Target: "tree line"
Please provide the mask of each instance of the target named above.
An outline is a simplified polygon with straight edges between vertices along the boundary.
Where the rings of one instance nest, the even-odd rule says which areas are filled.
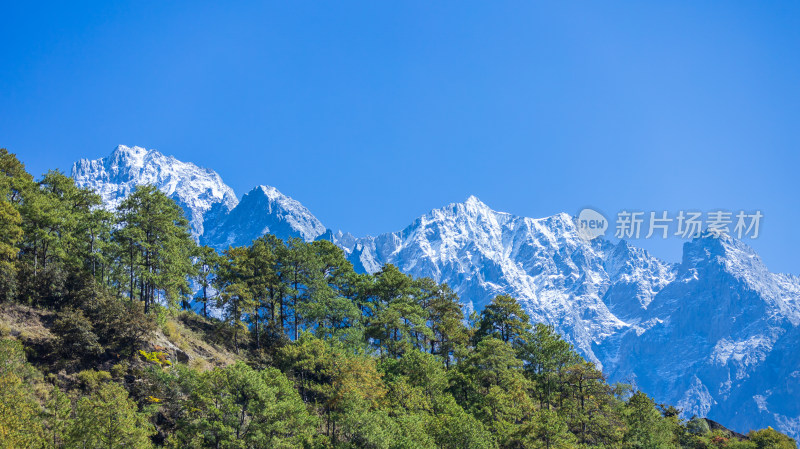
[[[447,286],[426,278],[412,279],[390,264],[373,274],[357,273],[340,248],[327,241],[282,240],[270,234],[221,253],[194,243],[181,209],[154,186],[139,186],[111,212],[102,207],[101,198],[58,171],[49,171],[36,181],[14,155],[0,149],[0,310],[22,310],[40,315],[49,338],[6,334],[0,324],[0,448],[503,448],[795,448],[795,441],[771,429],[752,431],[746,437],[711,428],[704,419],[683,420],[677,408],[659,403],[628,385],[612,384],[549,326],[533,323],[515,299],[501,294],[479,313],[464,317],[461,298]],[[173,335],[176,321],[189,320],[208,330],[205,335],[235,354],[229,364],[178,360],[157,343]]]

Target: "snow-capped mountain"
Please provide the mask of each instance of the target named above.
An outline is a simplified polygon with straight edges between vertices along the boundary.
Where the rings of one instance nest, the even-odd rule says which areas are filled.
[[[203,234],[200,242],[219,250],[224,250],[231,246],[238,246],[249,245],[252,240],[268,233],[274,234],[283,239],[296,237],[308,241],[312,241],[325,232],[325,228],[315,216],[297,201],[283,194],[273,187],[262,185],[245,194],[237,206],[226,215],[219,217],[218,221]]]
[[[393,263],[406,273],[448,283],[478,311],[496,295],[504,292],[517,298],[534,321],[552,324],[588,358],[598,364],[613,381],[631,381],[658,400],[679,405],[687,415],[697,414],[724,422],[739,430],[772,426],[796,436],[800,431],[800,358],[796,350],[800,341],[800,278],[770,273],[750,247],[727,236],[696,239],[685,244],[682,263],[668,264],[622,241],[615,245],[601,238],[588,242],[579,236],[573,217],[563,214],[537,220],[494,211],[472,196],[466,202],[431,211],[401,231],[341,243],[355,267],[368,272],[375,272],[385,263]]]
[[[688,414],[706,415],[741,432],[770,425],[795,437],[800,436],[800,286],[798,277],[770,273],[750,247],[729,237],[696,239],[685,244],[681,263],[666,263],[625,242],[612,243],[602,239],[587,241],[578,234],[574,218],[564,213],[536,220],[495,211],[475,197],[428,212],[401,231],[360,238],[326,229],[303,205],[270,187],[258,186],[236,203],[236,197],[215,173],[141,148],[120,147],[107,159],[77,162],[72,172],[79,184],[96,189],[110,205],[116,204],[139,183],[154,183],[178,201],[190,216],[199,241],[219,249],[246,244],[267,232],[283,238],[329,239],[341,246],[358,271],[373,272],[390,262],[412,276],[427,276],[450,285],[464,299],[466,308],[479,310],[501,292],[516,297],[535,321],[552,324],[588,359],[598,364],[612,381],[632,382],[659,401],[679,405]]]
[[[608,354],[605,358],[615,362],[606,364],[606,374],[618,379],[633,375],[638,386],[658,398],[676,404],[688,413],[720,418],[733,428],[745,430],[769,425],[796,436],[800,430],[800,358],[797,354],[800,332],[800,278],[770,273],[750,247],[729,237],[696,239],[685,244],[682,263],[675,268],[675,279],[657,293],[641,318],[654,324],[641,333],[626,331],[614,345],[607,345]]]
[[[554,324],[591,360],[602,366],[602,361],[594,354],[593,345],[631,325],[613,314],[603,298],[610,285],[622,278],[627,292],[646,298],[652,295],[652,288],[662,286],[663,280],[652,281],[653,276],[667,274],[670,267],[641,250],[629,251],[623,241],[619,248],[603,240],[588,242],[579,236],[572,217],[564,213],[541,219],[531,219],[494,211],[475,197],[471,197],[464,203],[452,204],[424,215],[402,231],[357,240],[350,251],[350,259],[357,268],[369,272],[377,271],[384,263],[392,263],[408,274],[447,283],[474,309],[479,310],[499,294],[508,294],[518,298],[534,321]],[[610,275],[605,268],[607,263],[615,266]]]
[[[472,309],[480,310],[498,294],[507,294],[517,298],[534,321],[552,324],[568,338],[586,357],[602,367],[607,363],[597,352],[597,346],[631,329],[642,332],[651,325],[644,313],[656,294],[675,278],[675,267],[659,260],[644,250],[631,247],[624,240],[615,245],[603,239],[588,241],[580,237],[573,218],[565,213],[541,219],[526,218],[495,211],[473,196],[464,203],[452,204],[428,213],[400,232],[359,239],[349,247],[342,245],[356,268],[368,272],[377,271],[384,263],[391,263],[413,276],[430,277],[453,287]]]
[[[245,194],[240,203],[231,187],[227,186],[216,172],[163,154],[155,150],[120,145],[107,157],[95,160],[82,159],[72,165],[72,175],[78,186],[90,188],[100,194],[107,208],[114,208],[139,185],[151,184],[157,187],[182,207],[190,223],[193,236],[202,243],[223,251],[229,246],[247,245],[254,239],[269,232],[285,239],[297,237],[310,242],[327,231],[321,222],[299,202],[283,194],[273,187],[262,185]]]
[[[156,186],[183,208],[190,223],[192,234],[196,238],[203,234],[205,229],[205,222],[216,215],[225,214],[236,206],[238,202],[234,191],[224,183],[219,175],[211,170],[199,167],[194,164],[180,161],[171,156],[166,156],[155,150],[147,150],[141,147],[129,147],[120,144],[108,157],[95,160],[82,159],[73,164],[71,175],[78,186],[91,188],[101,195],[107,207],[114,208],[139,185],[150,184]]]

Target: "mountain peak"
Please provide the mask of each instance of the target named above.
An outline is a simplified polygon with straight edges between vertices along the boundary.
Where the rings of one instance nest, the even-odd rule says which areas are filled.
[[[488,210],[490,211],[492,210],[487,204],[482,201],[475,195],[470,195],[463,204],[467,209],[474,210],[479,210],[484,211]]]
[[[147,158],[163,158],[162,154],[156,150],[149,150],[145,148],[137,146],[130,147],[125,145],[118,145],[112,152],[109,158],[113,165],[120,168],[129,170],[134,169],[140,169],[144,167]]]
[[[494,215],[496,212],[474,195],[470,195],[464,202],[451,203],[443,207],[434,209],[424,216],[419,218],[422,220],[438,220],[447,219],[444,217],[459,218],[489,216]]]
[[[225,213],[233,208],[238,202],[234,191],[224,183],[221,177],[214,171],[200,167],[192,163],[182,162],[171,156],[165,156],[156,150],[149,150],[143,147],[135,146],[118,145],[108,157],[92,160],[82,159],[73,164],[72,176],[78,186],[90,188],[100,194],[107,208],[114,208],[139,185],[154,185],[171,198],[183,209],[190,223],[193,236],[197,238],[203,233],[205,216],[212,208]]]
[[[474,195],[471,195],[466,199],[465,204],[473,206],[486,206],[486,204],[481,201],[478,197]]]
[[[137,146],[135,145],[131,147],[126,145],[120,144],[112,151],[112,155],[119,154],[127,154],[134,155],[145,154],[151,152],[159,152],[154,149],[149,150],[143,147]]]
[[[756,268],[760,271],[765,269],[760,259],[753,249],[742,241],[724,234],[717,236],[703,236],[697,237],[684,244],[683,258],[682,263],[685,266],[697,266],[698,264],[717,263],[722,263],[728,265],[745,263],[751,268]]]
[[[266,185],[259,185],[246,194],[245,196],[252,197],[257,196],[264,197],[271,203],[276,203],[280,208],[297,212],[309,216],[313,216],[310,211],[306,208],[298,201],[284,194],[274,187]]]
[[[298,201],[282,193],[276,188],[265,185],[261,185],[254,188],[244,195],[238,205],[218,223],[203,236],[203,243],[223,251],[230,246],[239,246],[248,245],[255,239],[267,233],[273,234],[283,239],[300,238],[306,241],[312,241],[326,232],[326,228],[309,210]]]
[[[260,185],[252,190],[258,190],[260,191],[271,200],[277,200],[285,198],[289,198],[289,197],[280,192],[277,188],[271,186],[265,185]]]
[[[130,147],[125,145],[119,144],[112,152],[112,156],[117,155],[123,155],[140,156],[146,154],[150,152],[157,152],[157,150],[148,150],[145,148],[137,146]]]

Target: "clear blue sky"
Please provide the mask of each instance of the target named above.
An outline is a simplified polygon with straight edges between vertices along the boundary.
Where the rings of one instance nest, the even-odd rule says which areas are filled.
[[[104,157],[118,144],[146,146],[214,169],[241,195],[257,184],[271,184],[305,204],[328,226],[363,235],[401,229],[421,213],[475,194],[495,209],[536,217],[593,206],[602,210],[761,209],[765,215],[759,240],[751,242],[772,270],[800,274],[800,200],[800,2],[604,2],[535,4],[531,2],[147,2],[101,2],[4,2],[0,18],[0,144],[17,153],[36,175],[51,167],[68,170],[75,159]],[[668,260],[679,260],[681,240],[636,242]]]

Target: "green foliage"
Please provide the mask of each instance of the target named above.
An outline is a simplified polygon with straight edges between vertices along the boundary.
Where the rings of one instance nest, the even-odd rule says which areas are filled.
[[[517,430],[516,423],[529,420],[534,410],[534,404],[527,392],[531,386],[529,381],[524,376],[521,369],[523,362],[516,357],[514,350],[508,342],[492,337],[486,337],[481,340],[471,354],[457,365],[456,369],[451,374],[451,391],[462,407],[482,421],[496,436],[501,447],[512,447],[513,437]]]
[[[84,370],[77,373],[76,376],[83,388],[87,391],[96,391],[104,384],[112,380],[112,377],[110,373],[106,371],[100,371],[91,369],[89,370]]]
[[[547,449],[567,449],[576,447],[576,436],[570,432],[567,424],[557,412],[546,409],[540,409],[533,415],[531,420],[519,429],[518,433],[515,437],[519,442],[521,446],[526,448]]]
[[[325,436],[335,443],[341,440],[360,439],[371,441],[378,439],[388,431],[383,425],[388,423],[388,415],[382,414],[381,407],[385,405],[387,388],[373,358],[363,355],[354,354],[346,350],[342,343],[336,340],[322,340],[309,333],[303,333],[295,344],[284,347],[279,354],[285,370],[294,381],[304,402],[315,405],[325,424]]]
[[[128,398],[128,394],[124,388],[117,384],[109,382],[103,384],[93,393],[80,399],[76,406],[74,423],[71,427],[68,437],[68,447],[89,447],[119,449],[144,449],[152,447],[150,437],[154,432],[154,427],[149,421],[149,415],[144,412],[140,412],[135,402]]]
[[[313,330],[315,334],[321,337],[340,340],[352,348],[360,347],[364,337],[364,332],[361,311],[353,298],[361,293],[360,288],[364,281],[364,276],[355,273],[350,262],[346,260],[340,249],[328,241],[318,241],[308,244],[295,240],[289,249],[303,257],[292,258],[301,261],[302,265],[293,269],[292,273],[301,274],[292,278],[292,292],[294,292],[294,314],[301,329]],[[295,336],[299,329],[294,328]]]
[[[560,337],[552,327],[537,323],[530,334],[526,335],[524,340],[518,344],[518,355],[525,363],[524,369],[526,374],[534,383],[534,394],[541,407],[549,407],[554,404],[561,392],[559,386],[564,383],[568,367],[581,362],[580,358],[574,351],[571,345]]]
[[[13,262],[19,251],[19,244],[23,236],[22,217],[18,209],[22,196],[22,192],[30,190],[33,185],[33,178],[25,171],[24,166],[16,157],[4,148],[0,148],[0,301],[11,299],[15,292],[17,267]]]
[[[233,331],[233,341],[236,351],[239,352],[240,340],[240,335],[246,331],[244,320],[245,316],[252,314],[256,333],[256,341],[259,345],[261,340],[260,333],[261,327],[260,310],[256,310],[256,304],[253,288],[249,281],[253,280],[253,261],[248,256],[247,248],[232,248],[225,252],[226,258],[221,262],[217,276],[216,283],[221,292],[217,303],[225,312],[225,321]],[[274,307],[271,311],[274,318]]]
[[[515,299],[505,295],[499,295],[488,305],[482,311],[478,329],[476,335],[477,340],[486,337],[493,337],[501,340],[507,343],[513,343],[524,339],[531,327],[529,316],[524,312],[519,304]]]
[[[752,441],[746,440],[741,441],[736,439],[728,439],[724,444],[724,449],[755,449],[756,445]],[[701,441],[699,443],[695,441],[695,445],[692,447],[713,447],[711,442]]]
[[[81,309],[65,308],[58,315],[52,327],[52,331],[58,338],[57,346],[63,360],[85,359],[97,356],[103,352],[103,349],[99,342],[99,338],[95,333],[91,323]]]
[[[14,340],[6,339],[0,339],[0,449],[22,449],[39,447],[43,432],[42,424],[39,418],[39,405],[33,386],[40,382],[41,376],[36,370],[27,363],[22,345]]]
[[[600,371],[595,368],[593,364],[581,360],[565,369],[563,377],[564,384],[559,386],[561,393],[557,399],[560,406],[560,412],[570,429],[577,437],[579,443],[586,445],[616,445],[622,438],[623,418],[620,417],[622,406],[615,397],[612,389],[608,384]],[[666,421],[662,419],[664,431],[672,431]]]
[[[465,448],[486,449],[493,449],[497,447],[495,438],[476,417],[468,413],[455,403],[452,397],[445,397],[441,412],[435,415],[429,427],[437,448],[448,449],[461,449]]]
[[[430,328],[430,341],[425,347],[429,347],[431,353],[440,356],[448,368],[450,365],[451,359],[467,348],[469,341],[469,332],[464,323],[464,317],[460,300],[456,294],[446,285],[438,284],[430,279],[423,278],[416,281],[423,296],[422,306],[427,310],[427,318]]]
[[[421,331],[425,320],[424,312],[413,296],[415,286],[412,279],[401,272],[393,265],[386,265],[374,277],[374,281],[367,291],[368,301],[365,305],[366,336],[381,353],[391,357],[398,357],[414,346],[417,331]]]
[[[7,270],[13,268],[12,262],[18,251],[16,244],[21,238],[23,234],[21,226],[22,221],[19,212],[14,208],[12,204],[5,199],[5,194],[0,199],[0,260],[2,263],[2,269]]]
[[[698,417],[694,415],[686,424],[687,432],[693,435],[699,435],[701,436],[710,433],[710,428],[706,420]]]
[[[43,437],[45,444],[53,448],[60,448],[65,446],[69,439],[69,434],[74,424],[72,403],[69,397],[57,387],[54,387],[49,394],[42,413]]]
[[[190,258],[195,252],[195,245],[190,236],[188,225],[182,211],[174,202],[153,186],[140,186],[123,201],[117,209],[118,227],[113,233],[113,237],[118,246],[119,261],[128,278],[128,295],[132,300],[136,295],[144,302],[146,312],[157,300],[164,300],[171,304],[176,304],[183,297],[189,293],[188,277],[196,271]]]
[[[27,362],[23,345],[18,341],[8,338],[0,338],[0,375],[12,374],[24,382],[31,384],[38,382],[41,378],[41,374]]]
[[[751,442],[754,443],[756,449],[794,449],[798,446],[795,440],[769,427],[768,428],[756,431],[751,431],[748,435]]]
[[[89,190],[76,187],[73,180],[59,171],[50,171],[37,183],[21,191],[18,209],[21,215],[24,237],[20,244],[20,263],[18,269],[21,282],[20,294],[27,300],[36,304],[59,306],[68,301],[70,276],[85,272],[96,274],[98,267],[98,255],[103,245],[97,242],[107,239],[109,228],[108,213],[97,207],[101,202],[100,196]]]
[[[195,299],[202,302],[203,308],[203,316],[207,317],[208,313],[209,293],[209,288],[212,287],[213,275],[218,270],[218,266],[220,262],[220,257],[213,249],[207,246],[196,247],[195,258],[196,281],[200,287]]]
[[[143,303],[127,300],[108,297],[102,297],[96,302],[96,307],[92,308],[92,319],[98,332],[102,337],[103,344],[112,352],[118,356],[122,354],[131,356],[135,353],[135,349],[142,346],[148,342],[156,329],[156,324],[152,314],[147,316]]]
[[[22,449],[38,447],[43,430],[38,415],[38,403],[21,379],[13,372],[0,373],[0,449]]]
[[[311,443],[316,424],[314,418],[309,414],[299,396],[285,375],[272,367],[258,372],[241,362],[226,368],[219,368],[200,375],[197,390],[192,393],[187,405],[189,410],[172,443],[175,447],[188,448],[217,447],[240,447],[245,448],[258,447],[287,448],[302,447]]]
[[[674,441],[674,436],[667,421],[656,408],[654,401],[641,391],[635,393],[628,399],[623,412],[628,429],[624,436],[625,446],[630,448],[645,449],[657,449],[677,447]]]

